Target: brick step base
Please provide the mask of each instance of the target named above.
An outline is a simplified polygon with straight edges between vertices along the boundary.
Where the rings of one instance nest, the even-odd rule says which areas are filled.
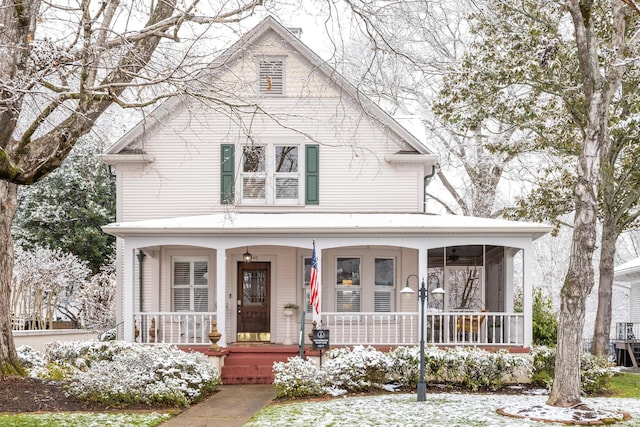
[[[225,359],[221,374],[223,384],[272,384],[274,379],[273,368],[273,362],[286,362],[289,358],[299,355],[298,347],[292,346],[280,346],[276,347],[266,346],[238,346],[228,348],[229,352]]]

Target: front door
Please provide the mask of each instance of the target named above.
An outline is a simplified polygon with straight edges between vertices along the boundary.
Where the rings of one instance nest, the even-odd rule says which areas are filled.
[[[237,341],[270,341],[270,263],[266,262],[258,262],[244,263],[240,262],[238,265],[238,274],[237,327]]]

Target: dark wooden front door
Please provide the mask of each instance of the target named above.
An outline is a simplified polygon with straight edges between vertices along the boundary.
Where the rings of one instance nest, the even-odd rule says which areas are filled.
[[[237,341],[270,341],[270,263],[266,262],[241,263],[238,264],[238,276],[237,280],[238,286],[237,319]]]

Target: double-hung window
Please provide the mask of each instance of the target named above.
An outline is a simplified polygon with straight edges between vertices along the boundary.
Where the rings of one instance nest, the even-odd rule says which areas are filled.
[[[173,310],[178,311],[208,312],[208,257],[174,257],[172,261],[172,276]]]
[[[357,257],[338,257],[336,267],[337,267],[336,282],[336,307],[338,312],[351,312],[356,313],[361,311],[361,295],[360,276],[361,258]]]
[[[300,203],[300,146],[293,144],[266,144],[262,145],[252,144],[243,147],[242,169],[242,198],[244,202],[252,202],[268,204],[289,203]]]
[[[391,312],[393,305],[393,299],[395,284],[395,258],[375,258],[374,263],[374,312]]]

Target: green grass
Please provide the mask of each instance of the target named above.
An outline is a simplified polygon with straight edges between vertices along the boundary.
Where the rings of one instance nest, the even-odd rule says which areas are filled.
[[[155,427],[170,418],[170,414],[154,413],[60,413],[38,414],[29,414],[24,413],[13,415],[5,414],[0,416],[0,427],[61,427],[110,426],[126,426]]]
[[[640,398],[640,375],[628,373],[620,373],[613,376],[610,380],[610,385],[608,390],[611,396],[626,398]]]

